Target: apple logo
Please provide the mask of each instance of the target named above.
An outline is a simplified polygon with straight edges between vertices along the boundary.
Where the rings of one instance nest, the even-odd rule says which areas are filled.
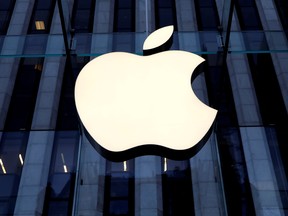
[[[111,161],[122,161],[142,155],[158,155],[172,159],[179,160],[187,159],[195,154],[200,150],[207,140],[217,113],[217,111],[201,102],[193,92],[190,82],[194,69],[205,60],[197,55],[186,51],[172,50],[167,51],[167,46],[172,45],[173,26],[168,26],[157,30],[148,36],[143,45],[143,56],[124,52],[113,52],[99,56],[85,65],[77,78],[75,86],[75,103],[81,124],[89,140],[98,152]]]

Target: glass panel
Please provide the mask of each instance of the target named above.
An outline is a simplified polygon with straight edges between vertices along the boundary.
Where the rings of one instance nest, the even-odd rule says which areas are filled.
[[[74,97],[74,87],[76,78],[82,67],[87,63],[88,63],[89,59],[86,58],[84,62],[78,63],[75,61],[72,68],[72,72],[71,70],[71,66],[73,65],[69,65],[69,62],[66,63],[64,75],[62,83],[61,95],[60,100],[58,111],[57,120],[57,124],[56,126],[57,130],[77,130],[79,127],[78,119],[78,115],[76,109]]]
[[[118,162],[114,162],[106,161],[105,191],[104,192],[104,215],[113,215],[117,216],[126,215],[134,215],[134,200],[135,194],[134,196],[135,191],[134,189],[135,185],[134,180],[134,160],[130,160],[128,161]]]
[[[252,186],[249,181],[246,164],[244,156],[243,149],[239,132],[237,128],[228,128],[224,128],[218,129],[217,136],[219,152],[221,163],[221,167],[223,176],[223,180],[227,206],[228,214],[235,215],[255,215],[255,211],[254,206],[251,190],[253,190]]]
[[[31,34],[44,34],[49,32],[54,9],[53,5],[55,5],[56,0],[36,0],[34,5],[32,17],[30,21],[30,23],[28,33]],[[41,21],[41,25],[40,25],[36,23],[37,21]]]
[[[77,1],[77,5],[78,9],[86,9],[90,10],[91,8],[91,3],[94,1],[92,0],[79,0],[81,1]]]
[[[58,200],[56,201],[51,201],[50,204],[48,211],[43,215],[47,214],[45,215],[53,215],[62,216],[71,215],[71,212],[68,211],[68,203],[65,201]]]
[[[37,0],[36,3],[37,10],[45,10],[50,9],[55,1],[51,0],[53,1],[49,0]]]
[[[211,17],[217,17],[217,15],[214,10],[213,8],[209,7],[203,7],[205,8],[201,8],[200,12],[201,20],[201,25],[204,26],[205,26],[205,30],[215,30],[215,26],[217,26],[219,24],[217,20],[218,19],[214,19],[212,18],[211,20]],[[209,15],[209,16],[206,15],[210,14]]]
[[[54,158],[53,163],[53,167],[50,172],[61,173],[71,173],[75,172],[76,161],[78,149],[79,137],[79,132],[77,131],[57,131],[55,135],[54,148],[54,152],[53,154]]]
[[[86,15],[89,14],[89,10],[77,10],[77,13],[75,13],[74,20],[75,20],[74,22],[74,26],[73,26],[77,31],[83,29],[88,29],[89,27],[89,18],[90,20],[89,16]]]
[[[288,28],[288,2],[285,0],[274,0],[275,4],[277,8],[279,17],[282,23],[283,28],[286,32],[287,38],[288,36],[288,30],[287,32]]]
[[[1,1],[0,8],[0,35],[2,35],[6,34],[8,27],[8,25],[10,21],[13,10],[13,8],[15,4],[15,0],[4,0],[6,1]],[[1,42],[0,44],[1,45]],[[0,47],[1,49],[1,46]]]
[[[45,201],[43,211],[44,215],[71,215],[72,211],[73,194],[74,184],[74,177],[75,176],[70,173],[58,173],[53,175],[49,178],[49,182],[46,188]]]
[[[156,29],[169,25],[173,25],[174,26],[174,30],[177,31],[177,23],[176,12],[175,1],[173,0],[156,0],[155,3],[155,26]]]
[[[287,173],[287,157],[282,158],[282,160],[281,161],[281,156],[283,153],[288,151],[284,150],[283,149],[283,144],[286,145],[287,141],[284,143],[280,143],[284,140],[279,137],[279,132],[276,131],[278,130],[275,126],[271,126],[269,127],[265,127],[265,130],[267,138],[270,151],[271,158],[273,163],[278,186],[277,190],[279,190],[280,195],[284,211],[285,211],[285,216],[288,212],[288,194]],[[278,205],[281,206],[281,204]]]
[[[95,1],[87,0],[76,0],[73,6],[73,14],[71,22],[71,28],[77,32],[92,32],[93,22],[94,17]],[[68,13],[65,10],[65,2],[63,6],[64,8],[64,16],[65,14],[67,17],[71,17],[66,15]]]
[[[210,30],[217,31],[218,29],[219,23],[219,19],[216,5],[215,1],[210,1],[212,0],[207,1],[197,0],[195,2],[195,6],[197,21],[198,26],[199,30]]]
[[[20,132],[3,132],[0,144],[0,215],[13,215],[14,211],[14,208],[18,191],[23,164],[25,163],[25,154],[28,138],[29,133],[22,131]]]
[[[47,185],[46,190],[45,198],[44,207],[43,211],[45,215],[72,215],[73,199],[74,194],[75,178],[75,174],[77,159],[79,139],[79,131],[57,131],[55,134],[52,157],[50,165],[50,174]]]
[[[81,33],[75,34],[73,46],[73,54],[77,56],[97,56],[108,52],[117,51],[123,51],[130,52],[142,55],[142,49],[144,41],[146,37],[146,33],[124,32],[119,33],[103,33],[99,34]],[[38,57],[63,56],[66,54],[62,35],[55,34],[44,35],[0,36],[0,46],[2,42],[2,50],[0,54],[0,58],[23,57]],[[229,53],[233,54],[254,53],[277,53],[288,52],[288,42],[285,34],[281,31],[260,31],[232,31],[230,37],[230,43],[228,49]],[[186,44],[180,49],[200,54],[218,54],[221,49],[221,45],[219,42],[219,31],[202,31],[198,32],[174,32],[174,38],[178,38],[174,43],[184,42]],[[269,41],[268,45],[265,41]]]
[[[42,37],[37,36],[39,35],[31,35],[28,37],[26,37],[25,45],[24,47],[24,51],[27,55],[31,54],[32,55],[36,53],[34,52],[40,53],[38,54],[45,53],[46,49],[47,43],[48,38],[44,36]]]
[[[43,65],[43,59],[33,58],[25,58],[21,60],[16,80],[14,86],[14,88],[10,103],[6,121],[5,124],[5,130],[29,130],[31,126],[36,99]]]
[[[235,0],[235,7],[238,17],[240,25],[242,30],[262,30],[261,22],[260,19],[255,1],[241,0]]]
[[[114,32],[133,32],[135,29],[135,8],[134,1],[130,0],[117,0],[115,1],[115,5],[114,12],[115,10],[114,19]]]
[[[195,215],[194,208],[194,202],[192,188],[192,180],[191,175],[190,164],[189,160],[181,161],[176,161],[163,158],[162,161],[162,187],[163,209],[163,215],[167,216],[180,215],[191,215],[191,216]]]
[[[7,11],[0,11],[0,35],[5,34],[6,32],[6,30],[8,26],[9,17],[8,17],[10,13]]]

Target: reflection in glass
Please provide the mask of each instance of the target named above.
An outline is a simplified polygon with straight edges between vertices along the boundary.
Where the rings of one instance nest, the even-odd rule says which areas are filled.
[[[71,215],[72,211],[73,199],[75,180],[75,174],[77,155],[78,151],[79,137],[79,131],[56,131],[55,134],[53,150],[52,158],[50,168],[50,174],[47,185],[46,190],[44,206],[44,215]]]
[[[195,215],[194,208],[194,202],[192,188],[192,179],[189,160],[181,161],[176,161],[165,158],[162,158],[162,180],[163,214],[164,216],[183,215],[191,215],[191,216]]]
[[[135,188],[134,177],[134,160],[128,160],[130,161],[118,162],[113,162],[107,161],[106,166],[105,186],[104,197],[104,215],[114,216],[134,215],[134,202],[135,194],[134,196],[135,191],[134,186]]]
[[[42,34],[49,33],[53,14],[54,10],[54,6],[56,2],[56,0],[36,0],[34,4],[33,15],[32,13],[32,18],[30,21],[30,23],[28,33],[31,34]]]
[[[0,215],[12,215],[14,211],[15,204],[18,191],[19,184],[22,171],[22,166],[25,159],[25,154],[28,138],[28,132],[22,131],[16,132],[3,132],[2,137],[0,143],[0,200]],[[18,159],[21,154],[21,160]]]

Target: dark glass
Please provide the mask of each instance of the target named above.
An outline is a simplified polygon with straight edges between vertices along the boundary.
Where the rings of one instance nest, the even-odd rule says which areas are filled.
[[[76,5],[77,3],[77,8],[80,9],[86,9],[84,10],[92,9],[91,6],[91,2],[92,4],[93,0],[80,0],[82,1],[77,1]]]
[[[33,22],[32,22],[30,27],[30,31],[29,33],[39,34],[42,33],[48,33],[47,28],[49,28],[50,16],[50,11],[48,10],[38,10],[34,12]],[[45,29],[41,30],[37,30],[36,27],[35,21],[43,21],[45,26]]]
[[[251,216],[255,214],[249,179],[248,177],[246,163],[243,151],[242,143],[239,131],[239,128],[229,127],[220,127],[217,131],[217,137],[219,152],[221,163],[221,167],[223,180],[226,199],[228,215],[247,215]]]
[[[50,10],[54,5],[55,1],[47,0],[38,0],[34,2],[36,3],[35,4],[37,8],[37,10]]]
[[[217,55],[208,55],[204,56],[205,61],[199,69],[204,71],[210,105],[218,110],[216,121],[217,128],[216,133],[220,159],[226,202],[228,215],[255,215],[249,179],[248,178],[247,169],[240,135],[235,107],[230,80],[226,64],[223,64],[221,52]],[[217,31],[220,22],[215,1],[205,1],[197,0],[195,3],[196,14],[198,27],[199,30],[208,30]],[[201,43],[205,44],[210,42],[209,39],[206,43],[206,38],[200,38],[202,39]]]
[[[286,34],[286,35],[288,39],[288,1],[286,0],[274,0],[278,13],[280,19],[284,30]]]
[[[92,32],[93,28],[94,15],[95,5],[95,1],[91,0],[78,0],[74,1],[73,9],[73,13],[71,23],[72,24],[71,28],[75,30],[76,33],[85,33]]]
[[[15,0],[4,0],[6,1],[1,1],[0,8],[0,35],[5,35],[7,33],[8,27],[12,14],[15,3]]]
[[[198,28],[201,31],[213,31],[217,30],[218,26],[220,25],[219,18],[217,10],[215,1],[209,0],[201,1],[203,0],[198,0],[194,1],[195,5],[196,13]]]
[[[249,63],[253,80],[258,101],[262,118],[263,124],[266,125],[288,122],[286,111],[284,103],[280,89],[274,69],[274,68],[270,54],[264,54],[258,53],[260,54],[247,54],[248,56]]]
[[[256,5],[255,1],[247,0],[235,0],[235,7],[240,25],[242,30],[262,30],[261,22]]]
[[[56,129],[59,130],[78,130],[79,128],[79,123],[78,116],[75,104],[74,95],[74,88],[76,79],[78,75],[78,74],[84,66],[84,65],[90,61],[89,57],[77,57],[77,59],[73,57],[73,66],[68,60],[66,63],[64,75],[63,80],[59,105],[58,112]]]
[[[133,12],[129,9],[119,9],[117,15],[117,26],[116,28],[118,32],[125,32],[123,31],[131,32],[132,30],[132,26],[134,21],[132,20],[133,16]]]
[[[5,35],[8,27],[9,19],[9,13],[10,15],[9,11],[1,11],[0,9],[0,35]]]
[[[172,25],[174,26],[174,30],[177,31],[177,23],[176,10],[175,1],[173,0],[155,0],[155,24],[156,29],[158,29],[162,27]]]
[[[288,183],[286,179],[287,178],[283,178],[283,173],[285,173],[285,166],[283,166],[286,162],[281,160],[281,152],[279,148],[279,137],[277,129],[273,125],[265,127],[265,130],[269,147],[271,157],[273,165],[274,165],[275,176],[277,180],[277,183],[278,191],[280,195],[282,201],[283,209],[285,215],[288,215],[288,195],[287,197]]]
[[[49,178],[49,182],[46,188],[45,201],[43,211],[43,215],[48,215],[46,216],[55,215],[66,215],[64,216],[72,215],[73,196],[73,192],[75,183],[75,174],[73,173],[62,174],[58,173],[56,174],[55,174]]]
[[[258,102],[263,125],[266,126],[273,125],[275,128],[278,140],[280,150],[286,174],[286,177],[288,174],[288,159],[286,155],[288,151],[288,133],[287,135],[288,127],[288,117],[284,102],[272,61],[270,54],[260,54],[247,54],[252,76],[253,81]]]
[[[113,51],[118,51],[134,53],[135,49],[135,35],[134,33],[126,32],[124,33],[115,33],[113,36]]]
[[[86,10],[77,10],[77,12],[74,17],[74,24],[73,28],[77,31],[75,32],[81,32],[79,31],[83,32],[85,30],[89,30],[89,21],[90,19],[88,15],[87,17],[87,13],[88,11]]]
[[[43,215],[71,215],[72,213],[73,200],[75,183],[75,173],[77,161],[78,148],[79,142],[79,131],[56,131],[55,134],[52,157],[50,165],[50,173],[48,181],[46,188],[45,200],[44,202]]]
[[[198,3],[200,7],[211,7],[211,5],[213,5],[215,1],[216,0],[200,0],[202,1],[197,1],[197,3]]]
[[[25,38],[24,53],[27,54],[37,55],[38,54],[43,55],[46,51],[48,37],[47,35],[43,35],[33,34],[34,35],[30,35]]]
[[[30,21],[28,32],[30,34],[45,34],[49,33],[52,19],[54,11],[54,7],[56,2],[56,0],[35,0],[32,16],[31,20]],[[44,28],[42,29],[37,29],[36,26],[36,21],[40,21],[44,23]]]
[[[162,169],[163,167],[162,176],[162,186],[163,208],[163,216],[186,215],[192,216],[195,215],[194,208],[194,203],[192,187],[192,179],[189,160],[181,161],[177,161],[166,159],[162,159]]]
[[[288,116],[281,91],[279,85],[277,77],[272,60],[271,55],[263,53],[259,53],[257,54],[247,54],[248,60],[257,98],[262,119],[262,123],[266,126],[270,125],[274,125],[279,143],[279,147],[281,154],[285,172],[286,176],[288,176],[288,159],[286,155],[288,151],[287,142],[288,144]],[[259,31],[263,29],[256,5],[254,0],[250,6],[254,12],[253,18],[251,16],[251,14],[248,15],[242,10],[243,0],[236,0],[236,8],[237,14],[239,18],[241,29],[246,30],[250,30],[248,27],[250,22],[249,18],[253,19],[254,19],[254,22],[259,24],[253,28]],[[261,43],[268,47],[267,41],[262,38]],[[248,38],[244,38],[245,40],[245,44],[249,44]],[[282,196],[282,202],[286,204],[286,199],[285,201]]]
[[[132,0],[115,0],[114,13],[114,27],[113,31],[116,32],[134,32],[135,30],[135,2]]]
[[[216,60],[217,56],[215,55],[211,55],[204,57],[207,61],[204,64],[205,78],[207,85],[209,100],[211,102],[211,106],[218,110],[216,122],[217,126],[216,133],[217,137],[222,174],[228,214],[235,215],[255,215],[255,213],[249,180],[243,150],[237,119],[230,81],[226,65],[218,65]]]
[[[13,215],[16,200],[20,181],[23,164],[25,161],[25,153],[27,145],[28,137],[28,132],[20,131],[18,132],[4,132],[2,135],[0,145],[0,207],[0,215]]]
[[[134,207],[135,191],[134,186],[135,188],[134,177],[134,160],[131,160],[123,162],[116,162],[118,163],[107,161],[106,168],[104,199],[104,207],[103,216],[130,216],[134,215]]]
[[[78,149],[79,139],[79,133],[78,131],[74,131],[70,130],[72,131],[56,131],[55,138],[54,137],[53,156],[53,161],[51,161],[51,167],[50,172],[53,173],[74,173],[76,168],[76,162]]]
[[[13,94],[12,95],[7,116],[4,128],[6,130],[30,130],[31,126],[35,104],[41,75],[43,64],[43,58],[22,58],[19,65],[19,69],[14,86]]]
[[[210,17],[216,17],[218,16],[215,10],[211,7],[202,7],[200,10],[200,17],[199,21],[201,21],[201,26],[205,26],[205,29],[201,29],[204,30],[216,30],[215,27],[217,27],[219,24],[218,19],[214,19]],[[209,15],[209,16],[206,15],[210,14]]]

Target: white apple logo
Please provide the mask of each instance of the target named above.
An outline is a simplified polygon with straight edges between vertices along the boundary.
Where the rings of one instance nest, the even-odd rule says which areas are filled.
[[[107,158],[114,161],[119,161],[146,154],[155,154],[174,159],[182,159],[193,156],[204,144],[216,116],[217,111],[201,102],[194,94],[190,82],[193,71],[204,59],[192,53],[184,51],[172,50],[145,56],[122,52],[114,52],[102,55],[90,61],[81,71],[76,81],[75,88],[75,101],[79,117],[87,135],[95,148]],[[143,51],[156,50],[172,38],[173,26],[168,26],[154,32],[145,40]]]

